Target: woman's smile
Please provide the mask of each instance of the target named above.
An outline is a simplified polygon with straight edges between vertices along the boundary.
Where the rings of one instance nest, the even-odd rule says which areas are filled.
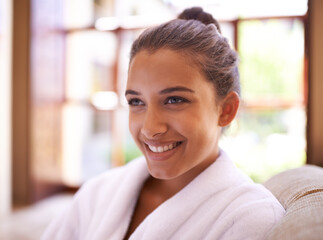
[[[155,144],[153,145],[145,144],[144,150],[145,148],[145,153],[144,153],[149,160],[152,161],[166,161],[170,160],[173,156],[179,149],[182,142],[173,142],[175,143],[165,144]]]
[[[180,144],[182,143],[180,142],[173,142],[175,143],[159,145],[156,146],[147,144],[148,147],[152,152],[157,153],[157,152],[160,153],[164,152],[169,151],[175,148]]]

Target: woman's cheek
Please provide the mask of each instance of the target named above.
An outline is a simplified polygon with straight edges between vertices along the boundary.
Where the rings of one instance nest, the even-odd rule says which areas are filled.
[[[130,112],[129,119],[129,129],[132,136],[136,141],[137,139],[135,138],[137,138],[140,131],[140,119],[135,114],[131,113]]]

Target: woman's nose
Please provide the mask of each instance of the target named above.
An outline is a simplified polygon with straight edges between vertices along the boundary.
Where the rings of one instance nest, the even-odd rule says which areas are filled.
[[[152,108],[147,108],[147,109],[144,116],[142,125],[141,132],[146,138],[153,138],[167,132],[167,124],[164,118],[163,114],[160,110]]]

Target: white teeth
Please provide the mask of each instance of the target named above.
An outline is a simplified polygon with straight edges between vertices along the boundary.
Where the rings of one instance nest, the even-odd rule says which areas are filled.
[[[150,146],[148,145],[151,151],[153,152],[157,152],[157,148],[154,146]]]
[[[164,152],[170,150],[171,150],[180,144],[174,143],[171,144],[163,146],[157,146],[159,147],[153,146],[148,145],[149,149],[153,152],[157,152],[159,153]]]
[[[164,151],[162,146],[158,146],[157,151],[159,152],[163,152]]]

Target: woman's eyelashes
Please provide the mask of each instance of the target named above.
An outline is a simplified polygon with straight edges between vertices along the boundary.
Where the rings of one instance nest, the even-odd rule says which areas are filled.
[[[128,100],[128,105],[131,106],[140,106],[144,105],[144,102],[137,98],[132,98]]]
[[[182,97],[174,96],[170,96],[172,97],[167,97],[165,101],[165,104],[178,104],[190,102],[188,100]]]
[[[163,102],[164,105],[174,105],[178,104],[187,103],[190,101],[182,97],[176,96],[169,96],[171,97],[167,97]],[[128,105],[132,107],[143,106],[146,104],[140,99],[138,98],[132,98],[128,100]]]

